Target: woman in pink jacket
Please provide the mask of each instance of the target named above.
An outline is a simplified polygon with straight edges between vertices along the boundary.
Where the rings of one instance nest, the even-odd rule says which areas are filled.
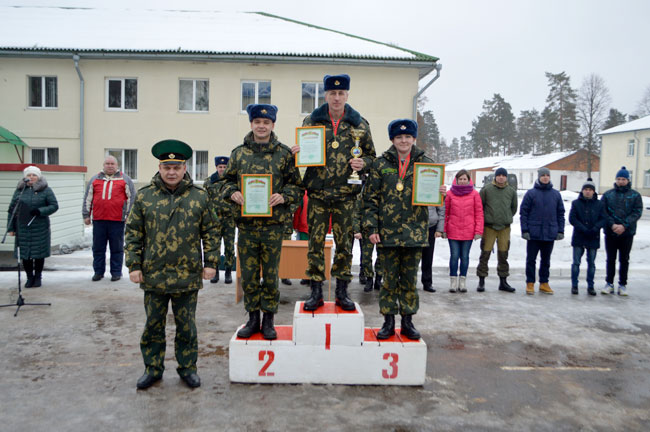
[[[484,219],[482,203],[479,193],[475,190],[467,170],[460,170],[456,175],[452,186],[445,199],[445,220],[443,237],[448,239],[450,250],[450,292],[466,292],[466,276],[469,265],[469,253],[473,240],[480,239],[483,233]],[[457,274],[460,260],[460,276]]]

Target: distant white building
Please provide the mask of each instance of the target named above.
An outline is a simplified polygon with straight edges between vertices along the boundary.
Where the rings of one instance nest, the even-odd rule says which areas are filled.
[[[588,152],[583,150],[552,153],[544,155],[520,155],[498,156],[462,160],[446,165],[445,174],[445,184],[451,184],[458,170],[464,169],[468,171],[475,185],[480,188],[483,184],[485,178],[501,167],[505,168],[509,174],[516,175],[519,189],[531,189],[537,179],[537,170],[542,167],[548,168],[551,172],[551,181],[558,190],[564,190],[579,191],[588,177],[587,170],[587,162]],[[599,183],[599,157],[592,154],[592,170],[591,177],[598,186]]]
[[[616,173],[623,165],[629,170],[633,189],[646,196],[650,195],[650,115],[606,130],[599,133],[602,139],[601,150],[601,190],[605,190],[612,188]]]

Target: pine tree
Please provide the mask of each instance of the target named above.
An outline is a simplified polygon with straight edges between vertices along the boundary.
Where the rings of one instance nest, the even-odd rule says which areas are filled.
[[[500,94],[495,94],[491,100],[484,100],[483,107],[483,111],[476,120],[472,122],[472,129],[469,133],[474,147],[476,157],[483,157],[498,154],[508,154],[512,153],[512,147],[514,143],[516,130],[514,121],[514,117],[510,104],[506,102]]]
[[[416,146],[424,151],[426,155],[436,160],[440,151],[440,133],[432,111],[428,110],[421,115],[418,112],[418,136],[416,142]]]
[[[580,140],[578,129],[578,125],[576,107],[576,100],[577,98],[575,90],[571,88],[570,81],[570,77],[564,72],[556,74],[546,72],[545,75],[548,79],[549,93],[546,100],[547,104],[542,115],[543,116],[545,147],[549,146],[549,140],[553,148],[563,151],[578,148]]]
[[[459,139],[457,138],[453,138],[451,143],[447,149],[447,156],[445,160],[448,162],[451,161],[458,160],[459,158],[460,146]]]
[[[530,110],[525,110],[520,112],[520,115],[516,122],[516,141],[517,145],[516,149],[517,153],[522,154],[534,153],[539,149],[542,143],[542,119],[540,113],[535,109]]]
[[[476,154],[472,140],[468,140],[465,136],[461,136],[460,143],[458,155],[458,159],[467,159],[475,157]]]
[[[614,108],[610,108],[608,116],[603,126],[603,130],[617,126],[626,122],[626,115]]]

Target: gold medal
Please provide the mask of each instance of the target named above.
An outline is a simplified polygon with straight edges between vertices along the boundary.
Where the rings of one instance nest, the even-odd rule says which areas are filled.
[[[332,148],[336,149],[340,146],[339,145],[338,141],[334,140],[336,141],[333,141],[331,145],[332,147]]]
[[[399,179],[396,185],[396,190],[401,192],[404,188],[404,187],[403,183],[401,179]]]

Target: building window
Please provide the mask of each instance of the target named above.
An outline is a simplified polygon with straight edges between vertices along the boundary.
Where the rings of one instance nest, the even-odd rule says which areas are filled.
[[[207,112],[209,109],[209,80],[181,79],[179,83],[179,110],[186,112]]]
[[[634,156],[635,150],[635,141],[633,140],[629,140],[628,145],[627,156]]]
[[[301,113],[305,114],[309,114],[315,109],[325,103],[324,93],[324,87],[323,83],[302,83],[302,104]]]
[[[137,150],[133,149],[107,149],[105,152],[105,156],[114,156],[117,160],[119,169],[133,180],[137,180]]]
[[[645,154],[646,156],[650,156],[650,138],[647,138],[646,145],[646,149]]]
[[[59,165],[59,148],[31,148],[31,160],[33,164],[42,164]]]
[[[241,110],[244,111],[249,104],[271,104],[271,81],[243,81],[241,87]]]
[[[534,173],[532,172],[530,172],[530,181],[528,181],[532,184],[534,181]]]
[[[29,107],[40,108],[54,108],[58,107],[58,102],[57,77],[35,76],[29,76]]]
[[[209,167],[208,160],[208,151],[194,151],[193,156],[186,161],[187,167],[187,171],[192,179],[195,181],[204,181],[208,176],[208,171]]]
[[[137,110],[137,79],[133,78],[111,78],[106,80],[106,101],[108,110]]]
[[[644,174],[644,188],[650,188],[650,171]]]

